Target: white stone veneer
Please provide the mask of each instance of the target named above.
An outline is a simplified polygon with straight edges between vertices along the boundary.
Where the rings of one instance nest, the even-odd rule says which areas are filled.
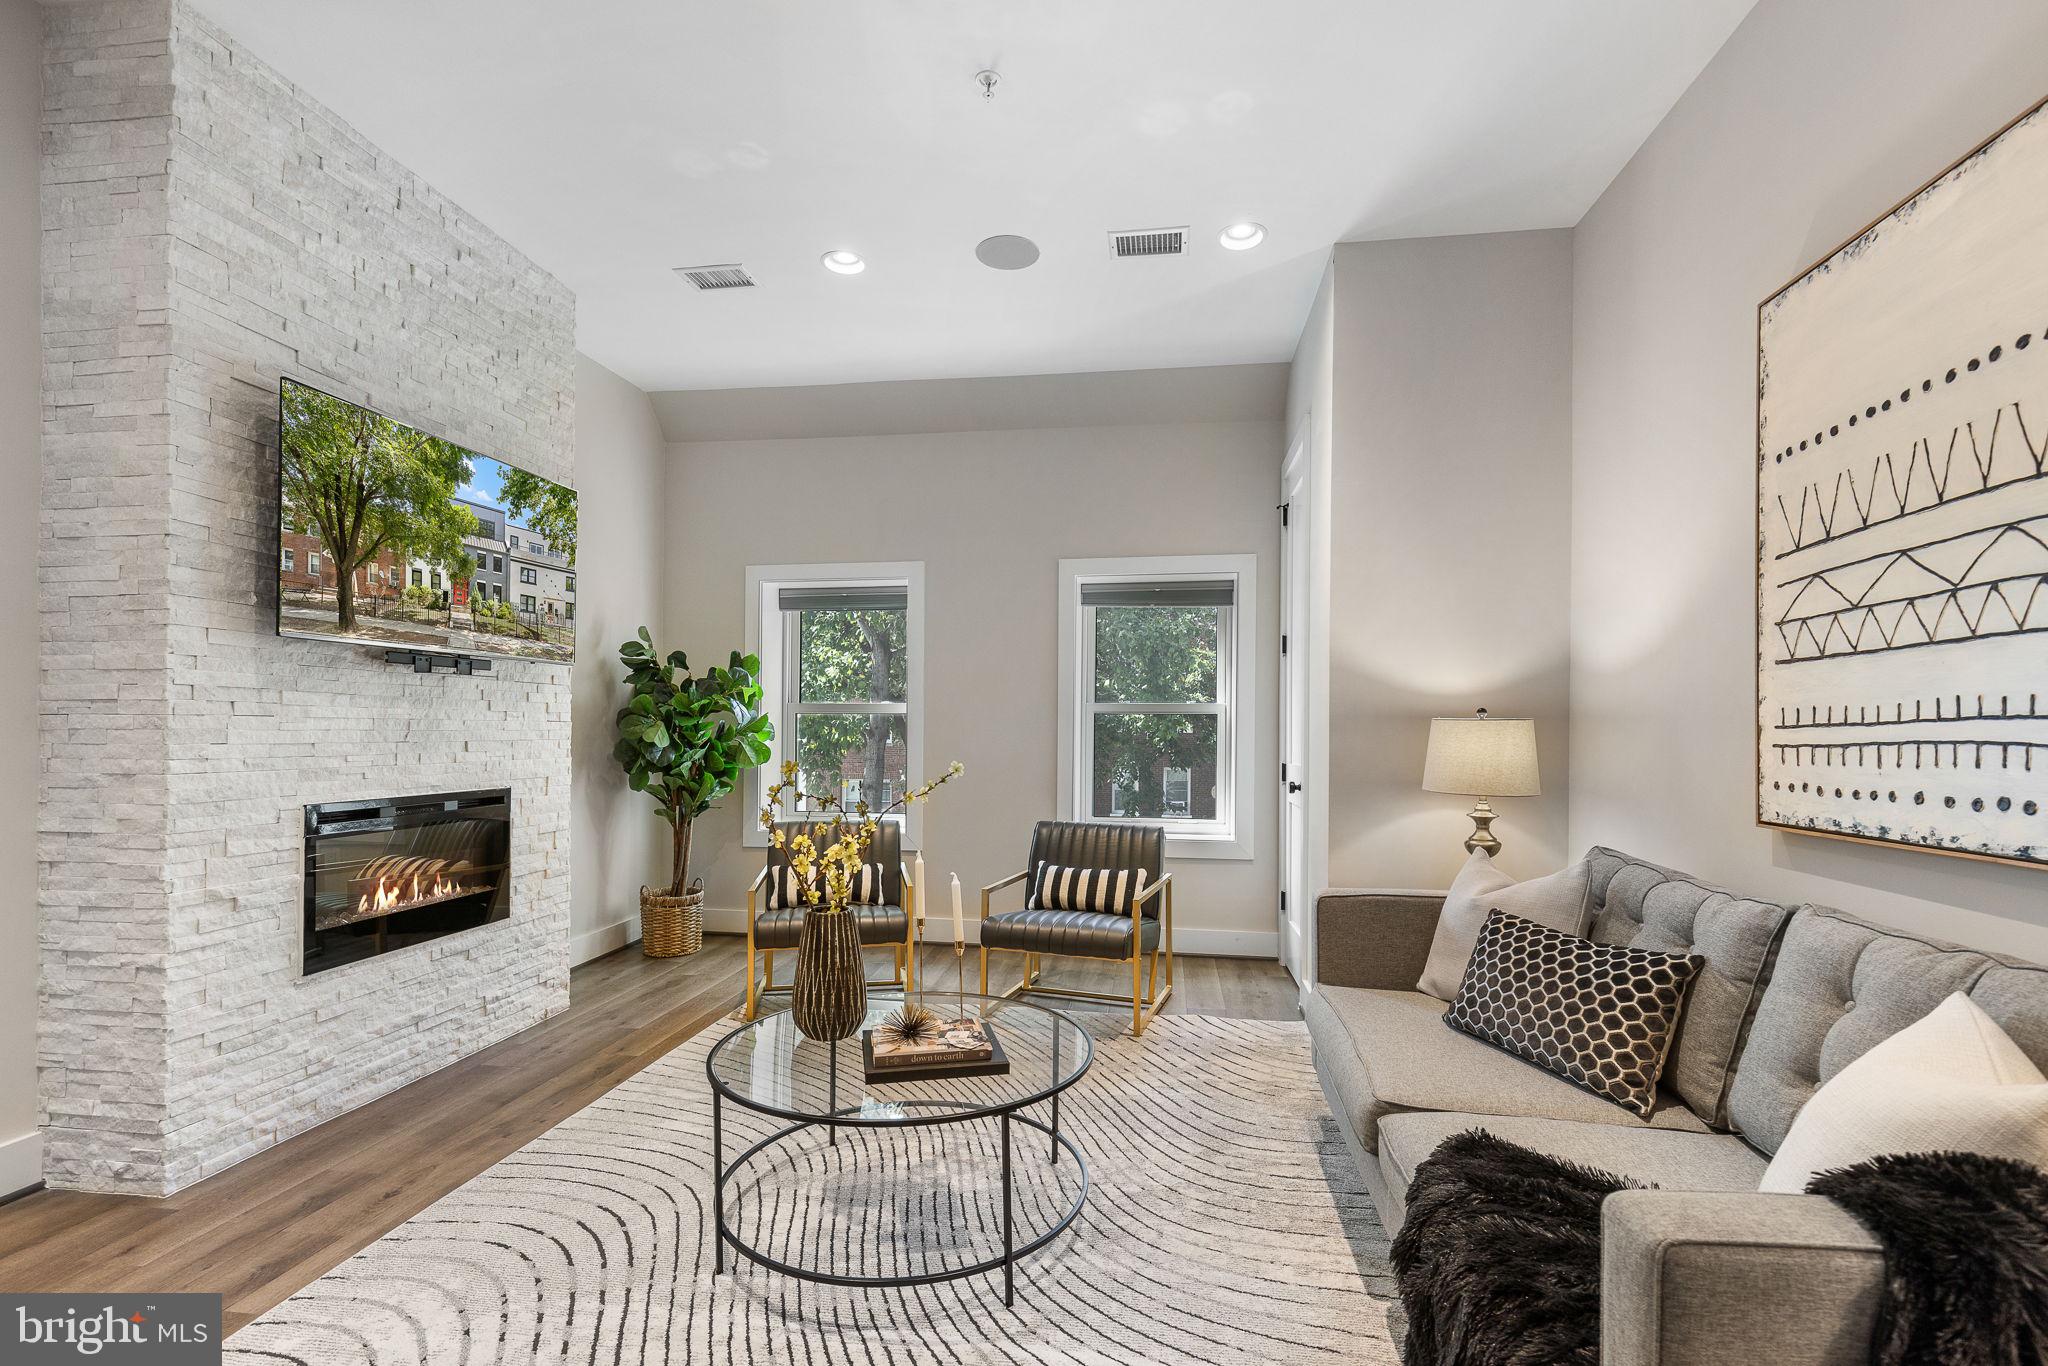
[[[567,667],[504,661],[478,678],[413,675],[369,649],[275,637],[276,385],[286,373],[552,479],[573,483],[573,296],[562,286],[187,7],[172,0],[114,0],[45,10],[44,323],[45,465],[40,559],[43,671],[41,1098],[50,1186],[141,1193],[171,1192],[563,1009],[568,1001],[570,699]],[[312,978],[298,976],[303,803],[503,785],[514,790],[513,918]]]

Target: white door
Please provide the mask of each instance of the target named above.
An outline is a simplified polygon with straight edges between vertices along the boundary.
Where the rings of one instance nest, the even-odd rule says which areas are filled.
[[[1281,482],[1281,705],[1280,716],[1281,850],[1280,940],[1282,964],[1301,984],[1309,971],[1308,938],[1314,890],[1307,885],[1308,873],[1306,778],[1307,772],[1308,671],[1305,663],[1308,616],[1307,423],[1284,463]]]

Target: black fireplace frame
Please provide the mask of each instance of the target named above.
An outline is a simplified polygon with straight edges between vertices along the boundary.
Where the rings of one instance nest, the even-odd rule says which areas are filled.
[[[313,976],[510,918],[511,856],[513,825],[511,789],[500,788],[305,804],[301,907],[301,976]],[[319,841],[344,835],[388,832],[444,823],[452,819],[489,820],[504,827],[505,861],[491,890],[457,900],[393,913],[390,921],[432,910],[442,918],[462,907],[473,922],[415,934],[405,943],[367,953],[332,955],[327,950],[341,927],[321,931],[316,923],[319,874],[314,851]]]

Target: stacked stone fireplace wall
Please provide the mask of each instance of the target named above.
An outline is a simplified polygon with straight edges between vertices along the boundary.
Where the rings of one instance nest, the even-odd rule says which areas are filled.
[[[148,1193],[170,1192],[519,1030],[568,1004],[570,699],[567,667],[508,660],[479,677],[419,676],[367,648],[276,637],[276,387],[287,374],[548,478],[573,484],[574,303],[569,291],[181,2],[119,0],[47,9],[44,222],[46,471],[43,492],[42,1100],[48,1129],[45,1176],[53,1186]],[[499,785],[513,790],[512,919],[308,979],[299,975],[303,804]]]

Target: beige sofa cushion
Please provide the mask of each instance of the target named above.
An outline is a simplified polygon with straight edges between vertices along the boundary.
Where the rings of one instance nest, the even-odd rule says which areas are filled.
[[[1586,917],[1588,874],[1584,860],[1560,872],[1518,883],[1495,866],[1484,850],[1475,850],[1456,876],[1439,915],[1428,958],[1416,988],[1420,992],[1449,1000],[1457,994],[1488,916],[1495,908],[1567,934],[1581,935]]]
[[[1838,911],[1809,905],[1792,919],[1729,1095],[1728,1114],[1737,1130],[1760,1149],[1773,1153],[1784,1140],[1798,1112],[1822,1085],[1880,1042],[1924,1017],[1953,992],[1965,992],[2037,1066],[2048,1072],[2048,968],[1865,922]]]
[[[1597,846],[1587,853],[1589,918],[1586,935],[1598,942],[1700,957],[1706,961],[1692,983],[1664,1069],[1662,1083],[1683,1098],[1697,1114],[1719,1128],[1728,1128],[1727,1097],[1790,910],[1781,904],[1736,896],[1671,869]]]
[[[1382,1117],[1407,1110],[1566,1119],[1607,1126],[1705,1132],[1708,1126],[1673,1096],[1663,1094],[1647,1120],[1479,1040],[1452,1030],[1442,1020],[1446,1002],[1420,993],[1323,986],[1310,996],[1303,1009],[1319,1067],[1358,1143],[1368,1151],[1376,1151]]]
[[[1388,1192],[1397,1206],[1396,1219],[1405,1213],[1405,1194],[1416,1167],[1450,1136],[1479,1127],[1503,1140],[1644,1184],[1668,1190],[1711,1191],[1754,1191],[1766,1168],[1766,1161],[1733,1135],[1637,1129],[1553,1119],[1491,1116],[1465,1113],[1417,1112],[1386,1115],[1380,1122],[1377,1158]]]

